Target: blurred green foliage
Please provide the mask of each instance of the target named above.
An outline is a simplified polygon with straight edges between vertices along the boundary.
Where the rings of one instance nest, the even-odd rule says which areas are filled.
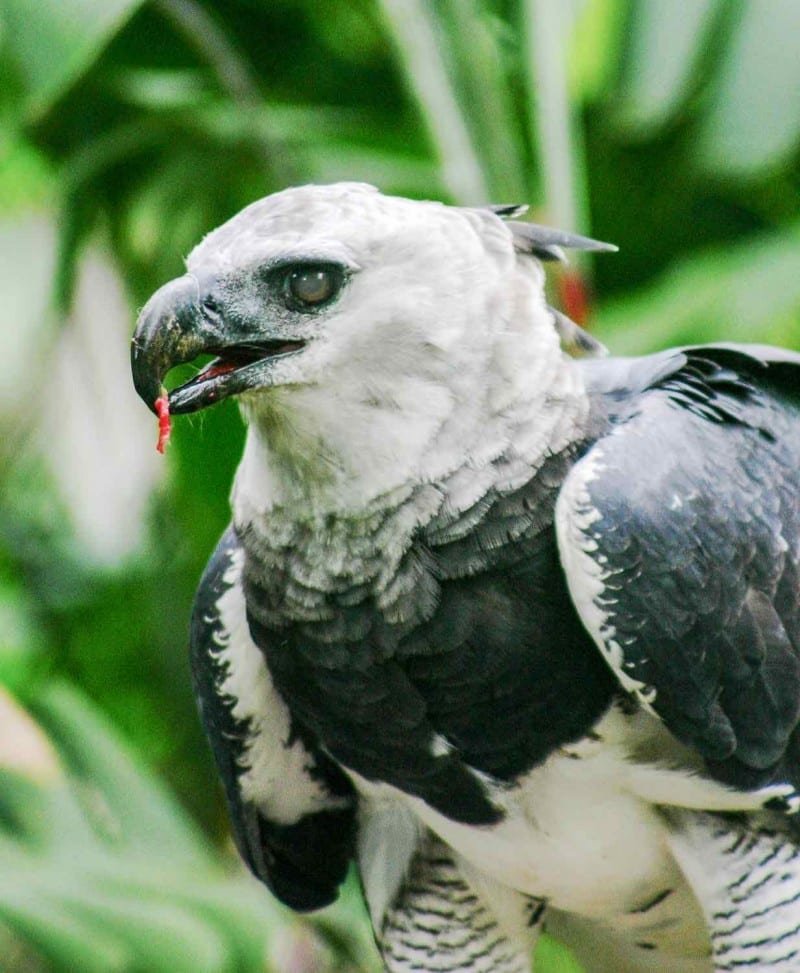
[[[38,696],[34,711],[42,729],[0,697],[5,731],[17,734],[19,751],[14,769],[0,772],[0,922],[17,933],[16,942],[4,943],[4,959],[16,953],[21,968],[59,973],[139,973],[243,973],[294,966],[298,971],[322,968],[342,972],[375,965],[375,954],[352,918],[357,908],[352,891],[312,929],[296,920],[215,852],[160,782],[142,768],[77,691],[57,683]]]
[[[596,327],[616,352],[638,353],[671,343],[716,339],[769,341],[800,347],[800,56],[800,7],[792,0],[686,0],[330,0],[324,5],[308,0],[0,0],[0,232],[0,247],[14,247],[16,219],[32,213],[56,224],[51,316],[35,339],[29,386],[34,392],[0,413],[0,680],[43,715],[55,680],[74,684],[107,715],[218,844],[226,833],[219,793],[191,700],[185,649],[188,612],[196,580],[227,519],[227,494],[242,442],[241,422],[230,403],[176,425],[165,482],[150,496],[146,534],[134,553],[110,565],[89,557],[71,527],[69,506],[35,438],[37,401],[57,350],[58,325],[74,305],[76,283],[86,250],[101,245],[113,256],[133,313],[158,285],[180,272],[183,257],[203,234],[257,197],[294,182],[360,178],[390,192],[463,202],[528,200],[541,221],[574,220],[573,228],[620,244],[620,254],[580,268],[592,276]],[[9,781],[0,787],[6,837],[15,822],[25,840],[24,786]],[[80,843],[80,811],[61,812],[44,802],[39,819]],[[148,853],[157,859],[168,831],[156,826],[132,883],[152,883],[143,870]],[[546,973],[570,968],[551,943],[540,967]],[[102,948],[123,956],[111,930]],[[210,871],[220,868],[215,852],[202,851]],[[175,887],[175,910],[185,908],[185,894]],[[18,924],[39,947],[33,926]],[[140,958],[136,970],[159,968]]]

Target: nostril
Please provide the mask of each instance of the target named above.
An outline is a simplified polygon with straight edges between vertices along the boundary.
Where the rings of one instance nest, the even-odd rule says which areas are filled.
[[[217,323],[221,318],[221,314],[220,305],[217,298],[210,294],[209,296],[205,297],[201,304],[202,311],[208,320]]]

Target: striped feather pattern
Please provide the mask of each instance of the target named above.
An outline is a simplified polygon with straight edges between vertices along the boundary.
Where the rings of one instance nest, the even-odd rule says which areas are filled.
[[[526,942],[512,940],[485,902],[468,882],[454,860],[447,846],[429,834],[414,856],[405,881],[397,897],[386,913],[378,939],[388,973],[529,973],[531,967],[530,952]],[[528,900],[529,935],[532,942],[544,911],[543,902]]]
[[[704,910],[710,931],[715,973],[743,970],[776,973],[796,973],[800,968],[800,848],[783,832],[765,828],[748,830],[731,827],[724,819],[692,815],[676,840],[676,851]]]

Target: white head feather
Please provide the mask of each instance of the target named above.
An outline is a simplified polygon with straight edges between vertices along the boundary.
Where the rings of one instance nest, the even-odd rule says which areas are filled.
[[[492,212],[384,196],[368,185],[348,183],[288,189],[255,203],[207,237],[189,258],[189,272],[213,261],[215,270],[228,272],[242,265],[284,260],[339,262],[353,271],[339,299],[313,317],[313,338],[302,352],[275,363],[275,386],[243,396],[240,401],[250,428],[245,455],[235,486],[234,502],[256,516],[276,505],[301,505],[308,514],[330,512],[355,514],[410,484],[442,482],[466,465],[484,471],[518,436],[517,453],[530,470],[549,449],[560,448],[578,418],[584,398],[576,371],[564,355],[544,295],[544,274],[539,262],[515,250],[510,229]]]

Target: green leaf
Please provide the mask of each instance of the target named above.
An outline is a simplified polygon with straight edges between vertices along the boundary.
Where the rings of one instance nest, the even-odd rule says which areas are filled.
[[[708,33],[719,7],[719,0],[683,0],[679,3],[656,0],[633,0],[630,12],[628,48],[624,64],[621,91],[620,121],[628,128],[641,131],[657,128],[668,120],[688,94],[697,62],[704,49]]]
[[[207,84],[206,76],[198,69],[170,69],[122,68],[110,74],[109,87],[123,100],[132,105],[149,110],[175,111],[177,109],[187,109],[192,110],[209,99],[211,90]]]
[[[621,39],[625,18],[625,6],[617,0],[585,0],[576,11],[576,17],[569,50],[569,74],[570,92],[577,103],[595,100],[612,84],[618,68]]]
[[[380,6],[388,34],[392,37],[405,78],[429,133],[441,166],[441,180],[447,186],[452,199],[464,204],[482,204],[489,198],[486,175],[470,134],[467,119],[459,102],[458,91],[448,70],[439,21],[438,7],[419,0],[381,0]]]
[[[523,146],[520,120],[515,113],[508,68],[511,61],[506,48],[516,39],[504,23],[491,14],[482,0],[442,0],[434,6],[443,48],[447,56],[448,71],[478,154],[481,159],[492,199],[526,202],[528,195],[525,174],[527,159]]]
[[[0,857],[18,854],[20,849],[25,848],[36,854],[53,853],[57,847],[68,848],[83,855],[90,846],[96,843],[96,837],[71,789],[61,780],[57,780],[44,787],[15,771],[1,769],[0,774]],[[58,828],[54,829],[53,822],[58,821]],[[13,837],[13,845],[8,843]]]
[[[24,90],[23,111],[30,121],[44,114],[95,61],[111,38],[141,4],[143,0],[35,0],[2,0],[1,12],[5,30],[5,44],[23,82]]]
[[[265,943],[285,929],[288,924],[297,921],[293,913],[281,905],[254,879],[247,875],[232,878],[192,880],[193,876],[181,873],[159,871],[152,863],[126,861],[113,863],[102,873],[92,873],[96,888],[104,899],[128,895],[135,889],[137,895],[153,902],[163,902],[169,907],[178,906],[194,916],[200,917],[225,938],[230,959],[245,969],[261,970]]]
[[[130,969],[130,952],[115,936],[99,928],[96,922],[87,921],[69,914],[62,906],[42,899],[37,890],[21,887],[19,874],[4,872],[0,880],[0,919],[11,927],[51,962],[54,973],[68,973],[79,970],[83,973],[111,973]]]
[[[577,963],[568,948],[549,936],[543,935],[538,942],[535,954],[536,970],[545,973],[583,973],[583,967]]]
[[[221,973],[230,969],[224,937],[207,922],[173,903],[160,899],[153,900],[142,897],[139,890],[132,887],[127,894],[108,898],[98,892],[78,886],[62,906],[60,895],[53,905],[82,920],[125,943],[136,958],[136,968],[167,973]]]
[[[297,150],[311,179],[320,183],[333,182],[345,179],[353,179],[370,183],[377,186],[385,192],[425,197],[444,193],[443,187],[438,187],[435,166],[427,159],[343,143],[302,147]]]
[[[21,139],[13,139],[8,141],[0,141],[0,213],[5,221],[9,216],[33,208],[41,208],[50,200],[54,183],[53,175],[45,157],[28,143]]]
[[[758,3],[752,1],[743,5],[741,18],[721,69],[713,86],[710,109],[700,133],[700,153],[703,164],[711,172],[744,175],[773,165],[789,154],[797,145],[800,134],[800,58],[795,40],[800,33],[800,4],[795,0],[774,0]]]
[[[85,970],[90,973],[263,973],[268,952],[282,943],[291,952],[310,940],[339,943],[351,959],[357,952],[344,948],[356,940],[353,930],[356,915],[328,910],[324,937],[271,898],[259,883],[240,872],[229,876],[213,853],[199,863],[174,854],[168,818],[174,806],[168,796],[154,793],[146,775],[138,783],[129,758],[78,694],[62,685],[45,693],[41,709],[62,755],[67,777],[59,776],[44,786],[12,772],[0,772],[0,923],[44,958],[55,973]],[[108,785],[113,776],[130,797],[131,812],[155,819],[151,802],[163,801],[165,829],[153,834],[149,843],[134,846],[124,840],[105,840],[96,825],[97,812],[73,794],[91,790],[108,799],[109,809],[120,813]]]
[[[100,821],[108,818],[111,835],[118,828],[117,841],[123,846],[160,849],[159,855],[167,860],[209,868],[211,861],[205,850],[200,833],[158,781],[134,763],[126,749],[118,742],[112,728],[86,706],[78,694],[64,684],[50,687],[36,703],[35,714],[50,734],[70,772],[93,788],[87,795],[94,803]]]
[[[681,262],[655,284],[601,308],[597,316],[597,334],[615,354],[641,354],[672,345],[714,341],[748,341],[800,346],[800,276],[797,272],[797,255],[800,244],[800,222],[781,231],[745,242],[737,247],[714,250]]]
[[[385,969],[377,950],[359,880],[353,865],[347,880],[341,888],[337,901],[331,906],[317,914],[315,926],[324,940],[341,959],[348,962],[353,970],[357,969],[365,973],[382,973]]]

